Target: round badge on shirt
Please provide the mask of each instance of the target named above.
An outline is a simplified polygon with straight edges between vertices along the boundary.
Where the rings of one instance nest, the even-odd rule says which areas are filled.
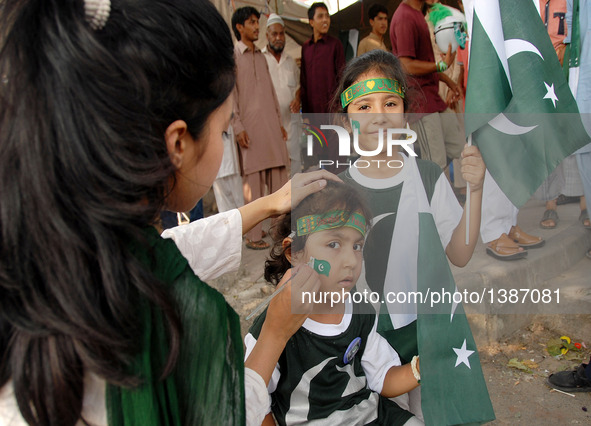
[[[349,364],[354,358],[357,352],[359,351],[362,339],[360,338],[362,337],[356,337],[349,345],[345,352],[343,359],[344,364]]]

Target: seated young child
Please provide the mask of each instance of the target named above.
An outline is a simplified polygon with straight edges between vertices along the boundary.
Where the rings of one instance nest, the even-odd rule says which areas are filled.
[[[418,357],[413,358],[411,363],[401,366],[398,355],[385,339],[376,332],[377,323],[376,314],[352,300],[350,291],[355,285],[361,273],[364,239],[372,216],[357,190],[341,183],[328,182],[327,187],[305,199],[292,212],[277,223],[274,232],[275,246],[265,268],[265,278],[274,284],[291,285],[288,281],[298,275],[302,268],[312,267],[320,282],[319,290],[313,296],[292,288],[292,315],[301,314],[297,306],[302,302],[312,303],[311,311],[297,332],[286,342],[267,387],[272,401],[269,408],[280,425],[298,424],[321,419],[334,424],[359,425],[363,424],[418,425],[424,424],[389,399],[407,392],[418,386],[420,375]],[[255,321],[245,339],[247,361],[266,320],[266,310]],[[270,412],[262,424],[273,420]],[[301,269],[291,274],[291,265]]]

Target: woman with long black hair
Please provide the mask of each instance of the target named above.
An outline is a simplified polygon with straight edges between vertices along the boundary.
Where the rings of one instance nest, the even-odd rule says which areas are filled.
[[[226,23],[207,0],[3,0],[0,9],[0,424],[65,425],[142,425],[243,424],[245,420],[243,351],[238,317],[220,294],[203,283],[193,272],[173,241],[162,239],[152,226],[162,209],[188,212],[205,193],[215,178],[222,156],[222,137],[232,115],[231,94],[235,82],[232,40]],[[289,188],[271,201],[283,200],[281,207],[257,206],[267,216],[285,211],[291,200]],[[242,210],[244,227],[252,226],[253,210]]]

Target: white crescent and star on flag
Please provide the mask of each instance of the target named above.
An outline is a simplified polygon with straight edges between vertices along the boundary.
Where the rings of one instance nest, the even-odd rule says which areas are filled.
[[[497,1],[484,0],[467,0],[464,2],[470,37],[470,40],[472,36],[473,20],[473,13],[482,18],[479,19],[487,35],[491,42],[504,69],[511,90],[513,90],[509,71],[509,66],[508,59],[515,55],[522,53],[532,53],[537,55],[544,60],[544,58],[535,45],[526,40],[520,39],[513,39],[505,40],[502,31],[502,25],[500,9]],[[510,121],[502,112],[488,123],[498,131],[506,134],[515,135],[526,134],[538,126],[520,126]],[[555,93],[554,87],[554,83],[543,82],[545,86],[547,93],[542,99],[547,99],[551,101],[555,109],[559,100]]]

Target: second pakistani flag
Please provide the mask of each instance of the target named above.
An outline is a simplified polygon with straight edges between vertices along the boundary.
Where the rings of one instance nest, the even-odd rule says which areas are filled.
[[[555,52],[535,6],[532,0],[466,0],[465,4],[471,35],[470,54],[466,103],[466,134],[473,134],[473,141],[479,148],[489,171],[498,185],[515,206],[521,207],[563,159],[590,141],[581,121],[576,104],[563,74]]]

